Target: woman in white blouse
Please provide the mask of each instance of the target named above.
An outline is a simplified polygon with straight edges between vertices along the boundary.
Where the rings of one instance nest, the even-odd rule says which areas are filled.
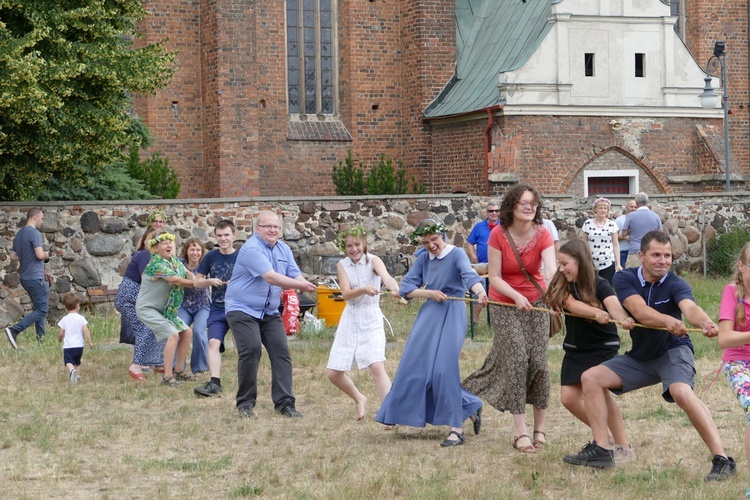
[[[593,203],[595,217],[587,220],[582,227],[584,238],[587,242],[591,251],[597,273],[608,281],[611,286],[615,271],[622,270],[619,260],[618,228],[615,222],[609,218],[611,203],[607,198],[599,197]]]

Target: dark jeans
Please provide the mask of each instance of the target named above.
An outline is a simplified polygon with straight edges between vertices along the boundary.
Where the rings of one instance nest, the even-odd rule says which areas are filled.
[[[17,323],[10,328],[13,332],[20,333],[33,324],[35,325],[37,337],[41,339],[45,334],[46,317],[48,312],[49,305],[50,289],[47,281],[43,279],[35,280],[31,280],[21,279],[20,281],[22,286],[30,296],[34,310]]]
[[[258,369],[261,353],[261,344],[266,348],[271,364],[272,399],[276,410],[279,411],[288,405],[295,405],[295,399],[292,392],[292,365],[286,333],[280,315],[267,316],[262,319],[258,319],[244,313],[232,310],[225,315],[232,332],[238,353],[238,390],[235,403],[238,408],[255,406],[257,397],[257,379]]]
[[[626,267],[626,263],[629,251],[627,250],[621,250],[620,253],[620,260],[621,266],[624,270]]]

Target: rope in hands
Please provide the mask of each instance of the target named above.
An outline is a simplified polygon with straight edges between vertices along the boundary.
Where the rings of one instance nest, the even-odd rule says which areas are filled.
[[[470,302],[480,302],[476,299],[467,297],[454,297],[448,296],[447,300]],[[488,304],[510,307],[516,307],[516,303],[507,303],[490,300],[488,300]],[[668,331],[668,329],[664,327],[653,327],[635,322],[634,326],[651,329]],[[554,312],[547,308],[531,306],[528,310],[544,312],[551,314]],[[563,312],[564,315],[586,319],[599,322],[595,319],[597,318],[573,314],[568,312]],[[699,328],[686,328],[686,332],[694,332],[701,333],[704,331]],[[609,323],[621,325],[620,321],[610,318]],[[390,291],[384,291],[380,294],[390,294]]]

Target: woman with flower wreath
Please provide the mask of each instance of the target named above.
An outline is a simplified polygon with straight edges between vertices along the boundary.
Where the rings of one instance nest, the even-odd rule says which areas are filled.
[[[361,226],[340,232],[336,239],[337,246],[347,256],[337,264],[337,274],[342,296],[346,303],[337,329],[327,365],[328,379],[338,388],[353,399],[356,405],[355,420],[364,419],[367,399],[357,388],[346,372],[350,370],[355,360],[359,369],[368,368],[374,380],[381,403],[391,388],[391,381],[385,369],[385,347],[386,343],[383,316],[379,304],[381,283],[382,281],[395,297],[399,297],[398,284],[390,275],[381,259],[367,252],[367,231]]]
[[[421,298],[427,299],[420,309],[405,346],[393,384],[376,417],[376,421],[388,425],[400,424],[415,427],[424,427],[428,424],[450,426],[450,432],[440,445],[446,447],[464,444],[463,421],[472,419],[475,434],[480,433],[482,401],[461,387],[459,357],[466,336],[467,318],[465,302],[448,300],[448,297],[464,297],[468,287],[477,295],[480,303],[486,305],[487,297],[482,284],[482,280],[472,268],[468,257],[463,249],[448,244],[441,238],[446,226],[431,219],[420,221],[412,235],[413,245],[422,245],[427,251],[419,255],[403,280],[400,289],[400,295],[408,299]]]
[[[166,340],[164,351],[164,368],[163,383],[171,387],[177,386],[179,380],[195,380],[194,376],[185,370],[186,357],[192,338],[192,330],[177,316],[184,294],[184,287],[195,287],[193,276],[175,254],[175,235],[164,231],[155,235],[148,243],[152,256],[142,275],[141,286],[136,303],[136,312],[140,320],[153,331],[154,335],[158,341]],[[201,280],[204,287],[214,283],[210,280]],[[173,361],[176,353],[175,371],[173,375]]]

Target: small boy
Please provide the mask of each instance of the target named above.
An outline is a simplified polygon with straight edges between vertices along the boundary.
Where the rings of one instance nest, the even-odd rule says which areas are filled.
[[[63,298],[63,303],[68,314],[57,323],[60,328],[58,335],[58,340],[63,343],[63,350],[65,367],[68,371],[70,384],[76,385],[81,379],[79,372],[84,346],[84,336],[90,347],[93,347],[87,321],[83,316],[79,314],[80,306],[79,297],[74,293],[68,293]]]

